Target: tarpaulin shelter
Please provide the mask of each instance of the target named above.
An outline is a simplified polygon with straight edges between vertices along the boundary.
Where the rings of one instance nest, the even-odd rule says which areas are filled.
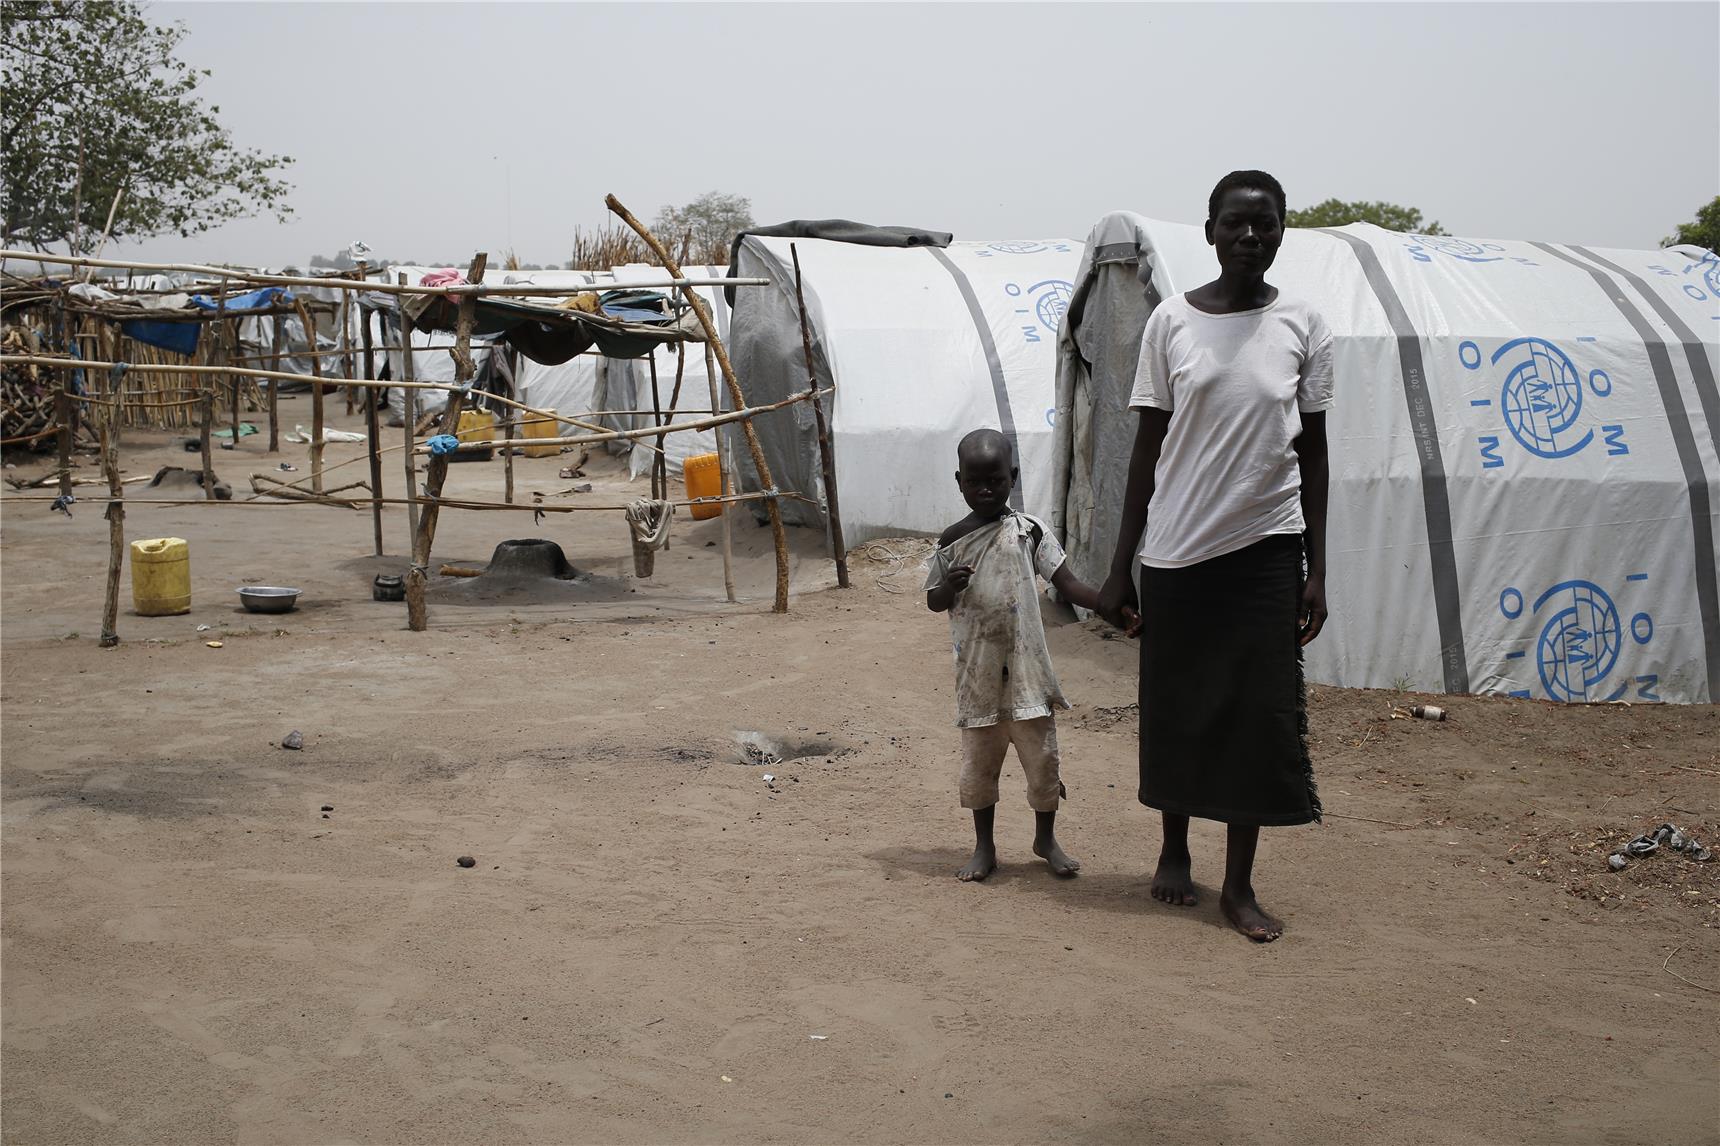
[[[827,400],[844,532],[850,545],[877,536],[938,533],[968,513],[954,482],[956,444],[966,432],[981,427],[999,428],[1015,441],[1023,479],[1012,500],[1030,512],[1048,516],[1052,508],[1055,344],[1081,253],[1081,243],[1065,239],[953,242],[944,234],[936,242],[884,247],[834,239],[750,234],[738,241],[732,274],[768,277],[774,285],[734,292],[730,355],[751,404],[766,404],[806,390],[809,382],[796,299],[791,243],[799,252],[817,385],[836,389]],[[784,520],[824,528],[823,485],[813,410],[802,404],[754,423],[777,485],[817,497],[817,503],[781,502]],[[742,449],[736,451],[745,488],[758,488]]]
[[[1328,592],[1333,616],[1307,655],[1312,678],[1344,686],[1503,693],[1565,701],[1720,700],[1720,597],[1716,591],[1720,496],[1720,261],[1695,248],[1640,251],[1399,234],[1358,225],[1288,232],[1268,281],[1317,305],[1335,333],[1336,406],[1328,416],[1331,463]],[[1091,231],[1058,347],[1056,521],[1079,575],[1102,579],[1114,549],[1137,416],[1127,410],[1144,324],[1158,301],[1214,278],[1218,267],[1201,229],[1115,212]]]

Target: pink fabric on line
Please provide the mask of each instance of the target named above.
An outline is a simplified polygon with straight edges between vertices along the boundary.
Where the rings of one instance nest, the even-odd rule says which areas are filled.
[[[454,269],[442,269],[429,272],[422,276],[419,285],[434,287],[464,284],[467,280],[463,273]]]

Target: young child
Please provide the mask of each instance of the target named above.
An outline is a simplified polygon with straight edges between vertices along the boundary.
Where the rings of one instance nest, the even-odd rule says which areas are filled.
[[[973,811],[976,851],[957,876],[964,881],[983,880],[997,868],[993,829],[1002,761],[1013,743],[1028,784],[1028,802],[1036,816],[1035,851],[1058,876],[1073,876],[1081,865],[1061,849],[1054,835],[1055,814],[1063,791],[1053,709],[1068,707],[1052,668],[1038,602],[1035,574],[1045,577],[1065,600],[1091,610],[1097,606],[1098,591],[1074,578],[1059,544],[1042,521],[1009,508],[1009,495],[1020,477],[1011,442],[998,430],[980,429],[967,434],[959,444],[956,482],[972,513],[944,531],[928,564],[927,608],[949,614],[957,677],[957,726],[962,729],[961,805]]]

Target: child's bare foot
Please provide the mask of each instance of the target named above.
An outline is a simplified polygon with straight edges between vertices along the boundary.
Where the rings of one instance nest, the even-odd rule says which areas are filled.
[[[1053,874],[1062,877],[1074,876],[1081,868],[1080,862],[1064,853],[1054,836],[1042,841],[1037,839],[1033,846],[1034,853],[1044,859]]]
[[[979,844],[966,865],[958,871],[957,876],[959,880],[966,882],[983,880],[995,871],[997,864],[995,848],[988,844]]]
[[[1238,931],[1255,942],[1264,943],[1272,942],[1283,934],[1284,926],[1282,922],[1261,908],[1251,891],[1243,893],[1233,893],[1227,890],[1220,894],[1220,910],[1225,919]]]
[[[1195,906],[1198,900],[1191,874],[1191,858],[1186,852],[1176,855],[1162,853],[1151,883],[1151,894],[1153,898],[1170,905],[1183,906]]]

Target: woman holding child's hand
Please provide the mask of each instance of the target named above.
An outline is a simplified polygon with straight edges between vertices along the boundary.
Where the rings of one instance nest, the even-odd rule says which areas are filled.
[[[1146,325],[1130,406],[1141,415],[1125,492],[1119,544],[1096,610],[1112,625],[1145,628],[1140,660],[1140,801],[1162,812],[1164,837],[1151,894],[1163,903],[1190,907],[1198,901],[1187,840],[1191,816],[1228,824],[1226,869],[1218,906],[1231,925],[1251,939],[1267,943],[1282,934],[1283,924],[1259,905],[1251,881],[1260,827],[1315,822],[1321,814],[1306,743],[1307,722],[1300,647],[1317,637],[1325,621],[1327,462],[1325,415],[1333,400],[1332,339],[1319,313],[1264,281],[1283,237],[1285,198],[1279,182],[1262,171],[1227,174],[1210,195],[1206,234],[1220,265],[1218,279],[1160,303]]]

